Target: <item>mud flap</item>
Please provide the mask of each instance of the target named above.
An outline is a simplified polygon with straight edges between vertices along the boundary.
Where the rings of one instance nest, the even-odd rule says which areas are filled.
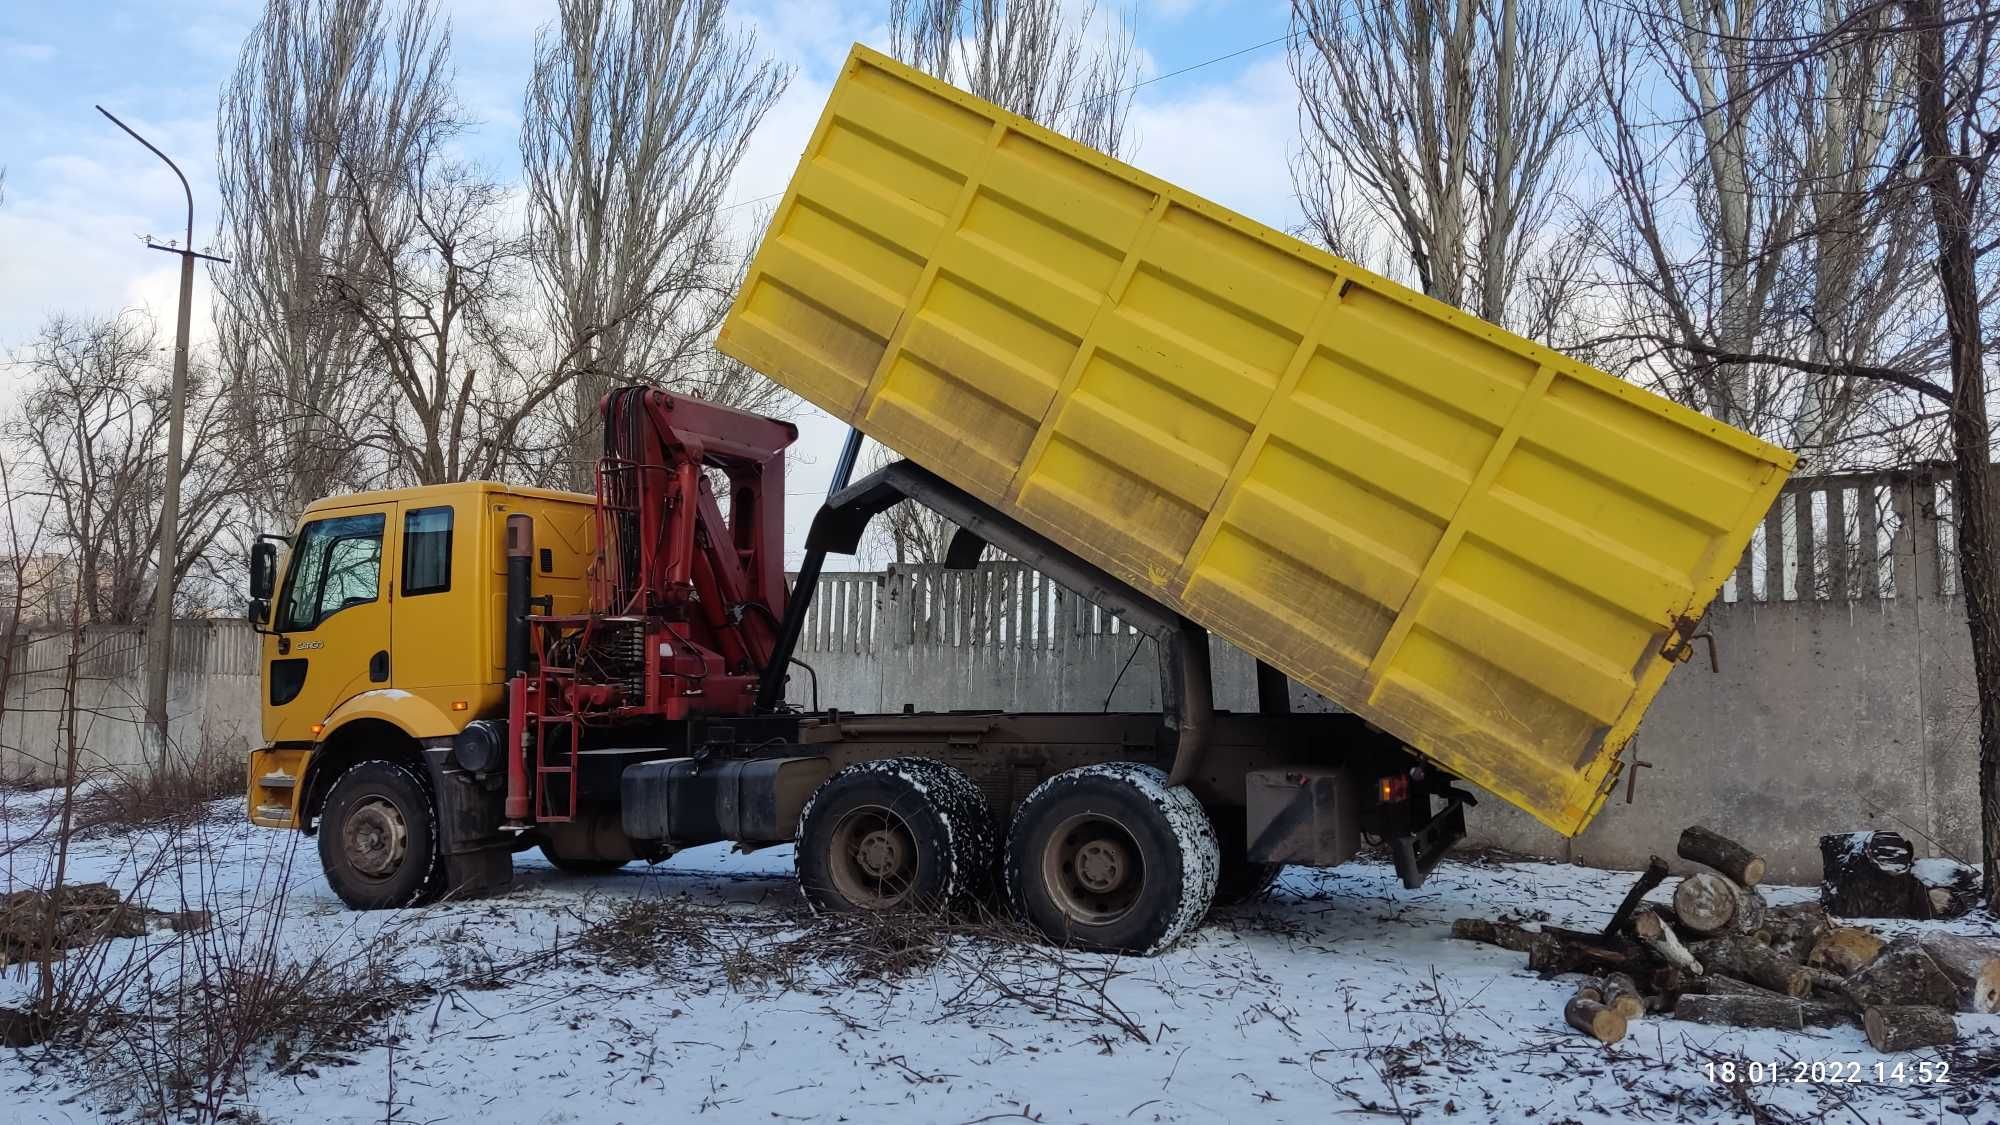
[[[445,893],[459,898],[499,892],[511,887],[513,841],[499,830],[504,811],[504,790],[477,776],[452,765],[449,746],[425,748],[425,758],[435,799],[439,847],[445,867]]]
[[[1411,833],[1392,836],[1389,843],[1396,870],[1406,889],[1418,889],[1452,846],[1466,836],[1464,808],[1468,802],[1467,794],[1453,789],[1447,793],[1447,807],[1422,827]]]

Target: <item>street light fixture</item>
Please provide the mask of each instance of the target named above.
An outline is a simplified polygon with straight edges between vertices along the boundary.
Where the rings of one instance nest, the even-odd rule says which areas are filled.
[[[193,246],[193,211],[191,190],[184,174],[162,151],[99,104],[99,112],[168,165],[183,186],[187,210],[185,239],[178,247],[148,242],[149,248],[178,254],[181,258],[177,328],[170,394],[170,417],[163,498],[159,522],[154,621],[147,647],[146,723],[159,756],[154,765],[164,765],[169,744],[167,701],[173,622],[173,596],[177,582],[178,536],[184,421],[194,264],[197,258],[227,264],[227,259],[196,252]]]

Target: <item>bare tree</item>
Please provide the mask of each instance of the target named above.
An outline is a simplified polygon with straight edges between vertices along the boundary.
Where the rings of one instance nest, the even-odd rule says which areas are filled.
[[[529,242],[554,352],[547,383],[572,383],[572,439],[579,450],[597,447],[596,403],[613,382],[649,382],[727,398],[757,376],[740,367],[715,364],[707,347],[725,312],[741,250],[731,245],[721,205],[753,132],[788,84],[789,70],[763,56],[753,33],[731,27],[727,0],[562,0],[557,20],[539,36],[524,108],[521,147],[528,197]],[[577,484],[589,481],[588,459],[577,459]]]
[[[1914,193],[1870,193],[1867,184],[1904,157],[1915,122],[1910,102],[1883,94],[1908,82],[1910,51],[1894,37],[1852,41],[1807,58],[1786,58],[1776,48],[1871,5],[1869,0],[1785,4],[1742,0],[1700,5],[1648,0],[1636,11],[1591,10],[1600,116],[1590,135],[1606,169],[1615,201],[1591,231],[1615,287],[1613,335],[1630,344],[1610,365],[1716,417],[1792,446],[1823,467],[1849,467],[1910,452],[1880,439],[1911,421],[1878,381],[1857,377],[1859,368],[1934,371],[1943,362],[1944,326],[1926,287],[1922,212]],[[1772,355],[1796,358],[1817,368],[1757,361]]]
[[[51,318],[27,351],[23,397],[5,432],[31,479],[15,487],[45,508],[48,549],[73,569],[85,621],[129,624],[145,615],[158,574],[158,506],[163,489],[164,453],[161,447],[171,379],[154,323],[143,314],[129,313],[107,320]],[[196,368],[190,375],[181,545],[173,564],[178,577],[214,562],[211,551],[241,496],[240,465],[220,454],[224,420],[207,371]],[[196,582],[187,586],[187,599],[197,599],[210,588]]]
[[[248,38],[219,106],[218,176],[223,205],[222,250],[233,263],[215,272],[221,364],[232,414],[246,435],[242,454],[258,459],[267,486],[257,499],[261,517],[286,522],[307,503],[340,488],[374,483],[383,468],[357,438],[382,388],[365,359],[373,341],[349,308],[334,300],[334,281],[352,277],[370,252],[361,207],[370,186],[386,182],[453,126],[448,67],[448,35],[431,0],[410,0],[393,13],[383,0],[266,0],[263,17]]]
[[[1924,409],[1942,411],[1953,469],[1952,516],[1960,588],[1963,592],[1980,714],[1978,768],[1984,889],[1990,910],[2000,911],[2000,553],[2000,529],[1986,373],[1993,347],[1988,321],[2000,283],[2000,197],[1988,189],[2000,152],[2000,7],[1988,0],[1859,0],[1853,3],[1797,4],[1785,10],[1785,22],[1757,31],[1705,23],[1713,8],[1667,16],[1668,32],[1721,53],[1713,78],[1722,94],[1705,113],[1725,124],[1702,123],[1703,142],[1745,117],[1763,99],[1792,97],[1798,86],[1837,93],[1846,86],[1839,74],[1869,73],[1836,133],[1864,121],[1859,142],[1825,146],[1818,129],[1791,129],[1803,145],[1823,144],[1802,185],[1776,180],[1802,195],[1821,190],[1826,195],[1777,245],[1847,245],[1869,216],[1900,215],[1919,207],[1925,224],[1906,233],[1921,240],[1908,253],[1928,266],[1903,276],[1942,323],[1942,364],[1918,341],[1904,362],[1857,362],[1819,344],[1812,334],[1789,337],[1767,351],[1729,351],[1700,342],[1680,343],[1681,350],[1708,362],[1872,386],[1871,393],[1897,400],[1911,416]],[[1742,203],[1746,223],[1751,205],[1774,206],[1769,195],[1747,190]],[[1852,258],[1804,271],[1817,280],[1822,269],[1852,268]],[[1737,174],[1726,155],[1717,176]],[[1760,254],[1748,265],[1764,270],[1770,254]],[[1879,244],[1867,242],[1868,255],[1884,253]]]
[[[1370,226],[1386,227],[1394,252],[1388,272],[1408,273],[1427,294],[1498,323],[1548,322],[1545,309],[1519,307],[1525,273],[1566,288],[1580,268],[1573,242],[1550,230],[1571,175],[1570,152],[1590,96],[1572,61],[1583,40],[1575,6],[1553,0],[1293,0],[1288,62],[1300,95],[1302,147],[1293,164],[1294,182],[1310,235],[1337,252],[1371,258]],[[1548,254],[1556,259],[1545,269],[1537,261]]]
[[[386,409],[377,409],[355,436],[386,459],[390,482],[425,484],[499,476],[522,431],[539,408],[562,389],[563,381],[529,373],[533,339],[520,325],[520,294],[525,283],[522,241],[507,229],[504,188],[442,153],[442,135],[413,149],[403,163],[370,173],[350,168],[362,248],[351,268],[327,279],[331,306],[359,325],[368,345],[360,354],[369,366],[387,376]]]
[[[1130,146],[1131,88],[1139,70],[1128,19],[1123,16],[1099,26],[1094,5],[1086,5],[1073,18],[1059,0],[890,0],[891,53],[903,61],[1091,147],[1118,157]]]

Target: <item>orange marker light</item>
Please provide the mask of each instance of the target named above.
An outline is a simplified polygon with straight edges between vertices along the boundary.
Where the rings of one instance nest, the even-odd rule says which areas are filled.
[[[464,711],[468,709],[469,705],[468,701],[462,700],[454,700],[451,705],[451,709],[456,712],[460,711]]]
[[[325,724],[321,722],[311,723],[310,730],[312,734],[317,735],[323,732],[325,728]]]
[[[1381,777],[1378,781],[1378,799],[1385,803],[1399,802],[1408,799],[1408,777],[1400,773]]]

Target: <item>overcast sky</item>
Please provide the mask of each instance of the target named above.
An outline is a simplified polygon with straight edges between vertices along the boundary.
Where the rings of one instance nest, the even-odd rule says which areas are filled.
[[[215,99],[262,4],[251,0],[0,0],[0,167],[6,167],[5,202],[0,205],[0,351],[19,345],[50,312],[108,314],[129,306],[148,306],[170,324],[178,263],[170,256],[143,248],[142,235],[178,238],[185,210],[178,184],[158,161],[96,114],[100,102],[176,158],[194,186],[198,244],[214,230]],[[1135,164],[1272,225],[1290,228],[1298,219],[1285,162],[1296,131],[1295,98],[1278,44],[1142,87],[1134,96]],[[791,88],[764,124],[734,186],[733,199],[746,200],[783,190],[841,61],[855,40],[886,47],[885,1],[740,0],[732,6],[768,49],[797,68]],[[515,178],[520,107],[535,32],[553,16],[553,0],[449,0],[460,98],[480,124],[464,141],[468,153],[501,178]],[[1269,0],[1158,0],[1133,6],[1145,80],[1284,35],[1288,5]],[[799,542],[843,431],[805,406],[799,418],[803,432],[790,486],[791,543]],[[205,278],[197,286],[196,324],[206,323]],[[0,367],[0,382],[18,377]]]

